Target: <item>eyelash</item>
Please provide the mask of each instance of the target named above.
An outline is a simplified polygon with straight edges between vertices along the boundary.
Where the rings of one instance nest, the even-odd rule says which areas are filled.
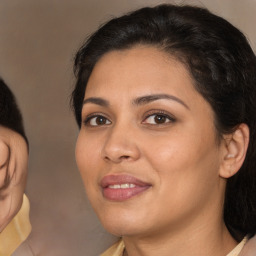
[[[109,120],[110,119],[101,114],[93,113],[95,114],[92,114],[86,117],[86,118],[83,122],[85,126],[95,127],[104,125],[108,125],[111,124],[111,121]],[[101,124],[96,125],[98,124],[94,125],[90,124],[90,122],[95,118],[101,118],[105,119],[106,122],[110,122],[109,123],[100,125]]]
[[[144,118],[142,123],[152,125],[159,125],[157,126],[163,125],[167,125],[169,123],[173,123],[177,120],[174,117],[167,112],[162,110],[152,110],[148,112],[147,113],[147,114],[145,118]],[[156,118],[157,116],[162,117],[166,118],[165,119],[163,123],[156,123],[152,124],[144,122],[148,119],[148,118],[153,117],[155,116]],[[168,119],[169,121],[165,120]]]
[[[162,110],[152,110],[146,113],[146,117],[143,118],[142,124],[146,124],[150,125],[155,126],[167,125],[169,123],[173,123],[177,120],[174,117],[167,112]],[[85,126],[94,127],[96,127],[106,125],[110,125],[112,122],[105,116],[101,114],[94,113],[90,115],[86,117],[86,118],[83,122]],[[165,118],[163,123],[157,123],[151,124],[153,123],[148,123],[145,121],[151,117],[155,117],[153,116],[157,117],[157,116]],[[96,117],[95,122],[97,122],[96,120],[97,118],[101,118],[107,123],[99,124],[90,124],[90,122]]]

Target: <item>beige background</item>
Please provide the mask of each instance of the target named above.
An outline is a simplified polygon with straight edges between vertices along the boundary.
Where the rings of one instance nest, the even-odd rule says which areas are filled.
[[[27,191],[31,204],[31,219],[33,227],[33,231],[28,241],[34,255],[53,256],[60,256],[81,255],[92,256],[97,255],[115,240],[102,229],[89,205],[75,164],[74,153],[75,142],[78,130],[69,107],[69,97],[74,80],[72,72],[72,63],[74,55],[86,35],[96,29],[99,24],[114,16],[118,15],[135,8],[165,2],[154,0],[35,0],[0,0],[0,74],[13,90],[16,95],[24,116],[26,129],[30,142],[30,153],[29,176],[27,187]],[[228,19],[242,30],[248,37],[254,49],[256,48],[256,35],[255,31],[256,17],[256,0],[202,0],[200,1],[181,1],[185,3],[197,3]],[[22,255],[21,250],[17,255]]]

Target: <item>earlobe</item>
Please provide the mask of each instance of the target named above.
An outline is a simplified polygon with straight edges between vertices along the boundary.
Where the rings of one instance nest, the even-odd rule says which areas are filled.
[[[225,149],[224,151],[222,163],[220,169],[219,175],[224,178],[229,178],[237,173],[241,167],[244,161],[246,155],[249,142],[249,129],[247,125],[243,123],[239,125],[233,133],[226,135],[224,135],[224,144]]]

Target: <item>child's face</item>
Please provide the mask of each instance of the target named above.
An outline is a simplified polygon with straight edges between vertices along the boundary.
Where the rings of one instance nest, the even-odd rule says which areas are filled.
[[[22,204],[22,200],[25,187],[26,183],[27,172],[28,158],[28,150],[26,142],[22,136],[10,129],[0,126],[0,232],[4,229],[11,220],[18,212]]]

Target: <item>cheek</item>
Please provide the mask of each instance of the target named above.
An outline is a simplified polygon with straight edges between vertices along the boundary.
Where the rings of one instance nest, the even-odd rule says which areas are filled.
[[[173,172],[177,169],[179,169],[189,164],[189,162],[194,160],[195,156],[195,150],[196,152],[195,146],[191,138],[181,135],[177,133],[171,133],[166,135],[166,134],[160,137],[152,138],[151,137],[150,144],[144,148],[144,154],[147,159],[151,164],[159,173],[163,173],[167,172],[168,173]]]
[[[218,190],[219,184],[218,168],[219,168],[217,147],[213,139],[208,139],[207,142],[201,139],[200,136],[195,137],[183,135],[184,136],[168,138],[160,143],[160,141],[153,143],[150,149],[146,154],[148,161],[155,171],[156,180],[159,180],[155,185],[155,190],[158,197],[159,209],[164,204],[166,211],[161,212],[163,218],[168,218],[168,210],[172,212],[173,216],[183,216],[192,212],[202,209],[211,199],[215,197]],[[153,154],[152,152],[158,152]]]
[[[88,187],[93,184],[92,179],[96,179],[97,172],[97,168],[99,168],[99,161],[98,157],[99,153],[99,148],[97,144],[97,140],[93,140],[92,144],[92,139],[88,138],[82,134],[80,133],[77,140],[76,147],[76,153],[75,151],[77,165],[82,178],[86,189]]]
[[[147,160],[156,171],[161,180],[161,183],[167,183],[178,190],[182,187],[182,191],[186,187],[200,187],[201,181],[205,184],[209,183],[218,178],[219,160],[218,149],[213,135],[203,138],[200,131],[195,131],[187,134],[180,134],[176,133],[169,136],[165,136],[165,138],[158,138],[154,141],[151,141],[151,146],[146,149],[145,147],[145,155]]]

